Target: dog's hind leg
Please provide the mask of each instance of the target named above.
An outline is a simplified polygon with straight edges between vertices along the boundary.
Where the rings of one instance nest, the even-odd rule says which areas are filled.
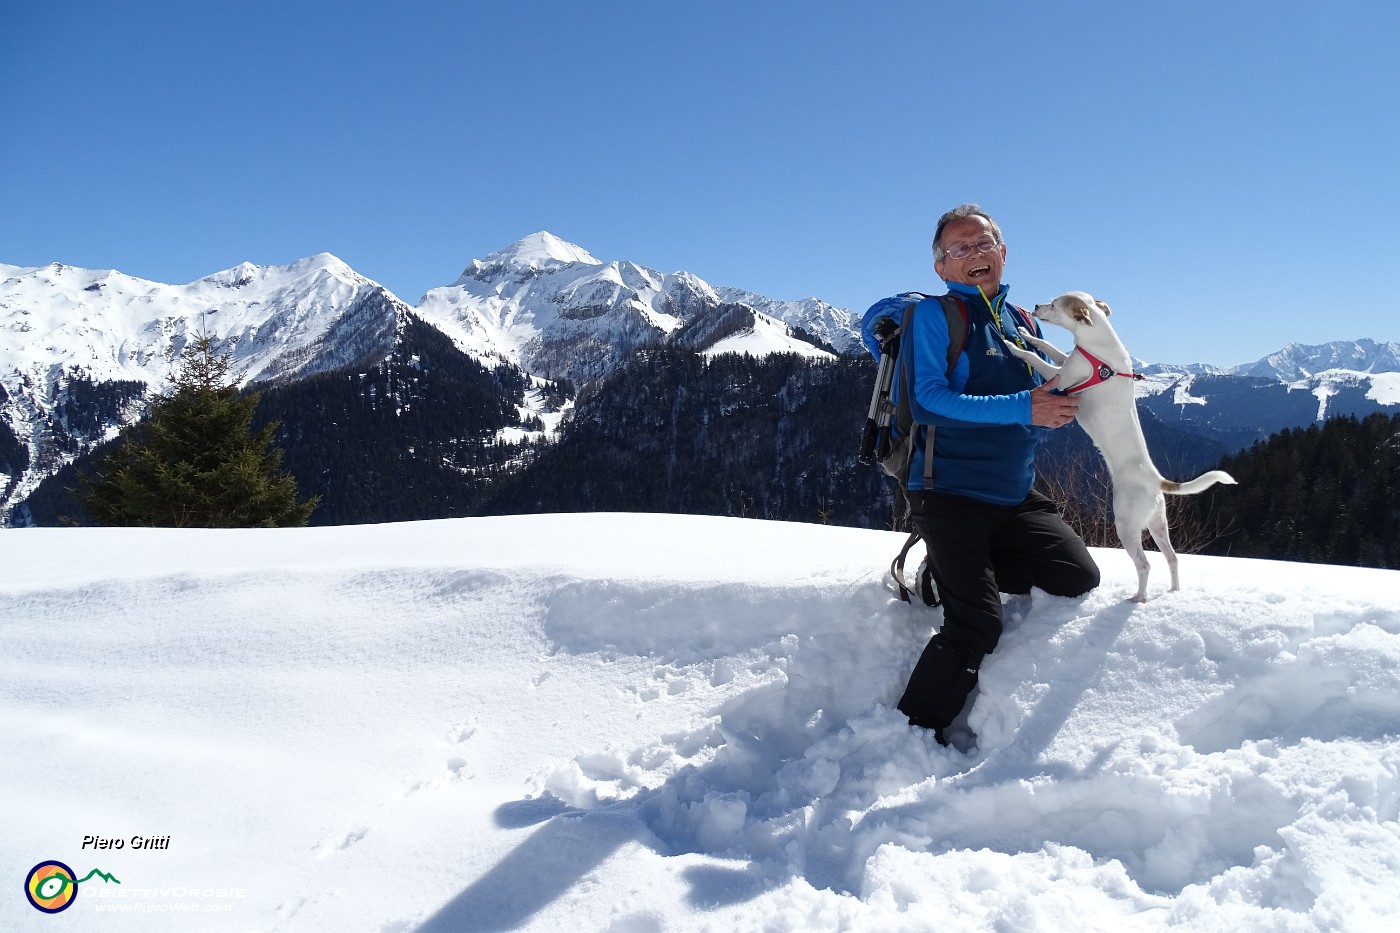
[[[1133,602],[1143,603],[1147,602],[1146,591],[1150,568],[1147,556],[1142,541],[1143,528],[1137,524],[1127,524],[1121,519],[1116,519],[1115,524],[1120,541],[1136,568],[1138,579],[1138,589],[1135,595],[1131,598]]]
[[[1169,569],[1171,580],[1170,591],[1177,591],[1179,587],[1178,564],[1177,555],[1171,543],[1168,522],[1165,509],[1165,502],[1159,497],[1156,509],[1147,524],[1147,529],[1158,548],[1165,558]]]

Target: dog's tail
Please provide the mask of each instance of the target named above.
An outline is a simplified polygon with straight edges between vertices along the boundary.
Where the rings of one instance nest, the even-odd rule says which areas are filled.
[[[1213,470],[1184,483],[1179,483],[1163,479],[1161,483],[1161,488],[1164,493],[1176,495],[1187,495],[1199,493],[1217,483],[1234,485],[1238,482],[1227,472],[1219,470]]]

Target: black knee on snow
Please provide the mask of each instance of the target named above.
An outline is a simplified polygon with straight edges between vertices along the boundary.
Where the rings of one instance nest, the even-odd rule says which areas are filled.
[[[1055,583],[1055,590],[1046,590],[1053,595],[1071,597],[1081,596],[1099,586],[1101,579],[1100,571],[1095,563],[1091,563],[1075,568],[1074,572],[1065,572]]]

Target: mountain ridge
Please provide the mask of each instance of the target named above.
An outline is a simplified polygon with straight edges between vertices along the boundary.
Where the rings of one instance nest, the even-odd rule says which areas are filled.
[[[78,454],[113,435],[121,421],[140,416],[142,391],[163,388],[192,335],[210,333],[230,349],[245,382],[271,386],[349,370],[391,386],[407,386],[404,377],[379,371],[417,367],[422,334],[405,344],[404,334],[420,323],[488,370],[508,367],[509,405],[519,409],[519,422],[495,426],[495,438],[459,438],[459,443],[536,443],[554,433],[574,391],[608,378],[639,351],[667,346],[704,356],[794,354],[814,360],[866,360],[856,315],[815,298],[788,301],[706,281],[689,272],[662,273],[629,261],[605,261],[547,231],[538,231],[470,263],[454,283],[429,290],[414,307],[326,251],[281,266],[240,263],[182,285],[168,285],[110,271],[55,264],[27,267],[0,264],[0,331],[8,335],[0,353],[0,515]],[[1292,344],[1253,363],[1233,367],[1137,363],[1147,378],[1138,384],[1139,408],[1208,441],[1193,456],[1215,449],[1236,450],[1283,428],[1302,426],[1338,414],[1361,414],[1400,404],[1400,345],[1365,339],[1318,345]],[[455,362],[442,362],[458,381],[478,379]],[[863,415],[869,388],[851,405]],[[439,362],[449,358],[439,346],[430,352]],[[414,396],[417,411],[433,400]],[[1336,368],[1348,361],[1366,370]],[[314,422],[298,427],[304,438]]]
[[[5,313],[16,301],[14,283],[25,278],[42,278],[52,287],[61,279],[80,281],[84,292],[101,293],[124,286],[131,303],[155,304],[164,294],[187,306],[179,316],[191,320],[239,307],[226,295],[273,280],[292,281],[299,277],[320,275],[353,288],[374,288],[448,332],[469,354],[496,359],[530,343],[534,335],[483,344],[476,329],[446,307],[439,293],[476,283],[470,304],[500,332],[539,316],[538,306],[524,307],[520,300],[538,297],[539,283],[511,294],[503,274],[521,285],[570,267],[578,267],[544,298],[566,309],[565,320],[588,320],[631,304],[663,336],[673,332],[694,315],[698,305],[740,304],[837,347],[839,352],[860,355],[857,314],[812,297],[794,300],[771,298],[743,288],[711,284],[688,272],[662,273],[629,261],[600,261],[587,250],[546,231],[537,231],[469,263],[454,282],[428,290],[414,306],[329,252],[316,253],[281,265],[260,265],[245,261],[178,286],[140,278],[114,269],[91,269],[55,262],[36,267],[0,263],[0,326],[23,332]],[[1259,359],[1230,366],[1196,363],[1175,364],[1137,360],[1139,372],[1166,377],[1208,374],[1252,376],[1293,383],[1336,370],[1364,373],[1400,372],[1400,343],[1362,339],[1315,344],[1291,343]],[[70,289],[62,298],[88,315],[120,306],[116,303],[78,302]],[[18,368],[13,361],[23,348],[10,341],[0,359],[0,371]],[[249,381],[277,377],[252,372]],[[148,326],[157,320],[148,316],[141,325]],[[144,375],[125,370],[123,376]]]

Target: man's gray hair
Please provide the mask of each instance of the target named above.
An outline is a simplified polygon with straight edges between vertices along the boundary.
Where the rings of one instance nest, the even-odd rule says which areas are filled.
[[[938,221],[932,247],[935,261],[942,261],[944,257],[944,251],[941,245],[940,241],[945,228],[950,222],[977,217],[983,218],[990,226],[993,235],[998,245],[1003,243],[1002,235],[999,226],[980,206],[970,203],[964,203],[942,215]]]

